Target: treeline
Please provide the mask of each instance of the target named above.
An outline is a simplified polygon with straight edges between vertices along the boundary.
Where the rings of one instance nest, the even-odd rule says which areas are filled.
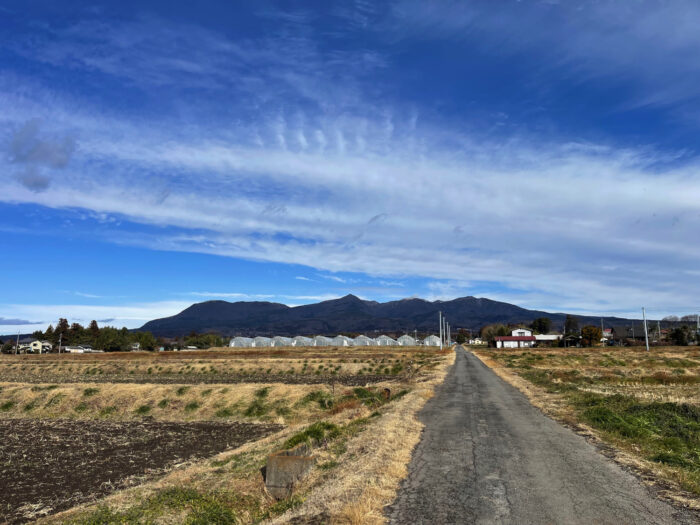
[[[188,336],[174,339],[167,339],[153,336],[151,332],[131,331],[125,327],[121,329],[109,326],[100,327],[94,319],[86,328],[79,323],[70,323],[64,318],[60,318],[55,328],[50,324],[45,331],[37,330],[31,335],[36,339],[51,343],[55,351],[58,351],[59,340],[62,347],[88,345],[97,350],[112,351],[130,351],[137,342],[139,350],[173,350],[191,347],[202,349],[227,345],[224,339],[216,334],[202,334],[192,333]],[[8,338],[2,346],[2,351],[6,353],[13,351],[15,344],[15,338]]]

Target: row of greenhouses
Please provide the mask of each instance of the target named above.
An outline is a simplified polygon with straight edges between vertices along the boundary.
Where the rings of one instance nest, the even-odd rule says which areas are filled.
[[[322,347],[326,346],[341,347],[382,346],[415,346],[419,345],[432,346],[440,346],[439,336],[431,335],[422,340],[404,334],[396,339],[383,335],[373,338],[363,335],[352,338],[340,335],[333,337],[319,336],[312,337],[301,336],[291,337],[276,336],[272,337],[235,337],[230,340],[229,347],[244,348],[285,347]]]

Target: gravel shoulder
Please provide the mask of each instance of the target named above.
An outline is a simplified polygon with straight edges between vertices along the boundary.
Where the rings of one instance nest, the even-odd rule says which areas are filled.
[[[474,356],[458,346],[456,362],[434,396],[418,415],[425,428],[411,460],[408,477],[403,481],[396,500],[386,511],[390,523],[494,523],[641,524],[698,524],[698,515],[692,511],[679,508],[659,499],[633,475],[602,455],[582,437],[547,417],[529,403],[525,396],[497,376]]]

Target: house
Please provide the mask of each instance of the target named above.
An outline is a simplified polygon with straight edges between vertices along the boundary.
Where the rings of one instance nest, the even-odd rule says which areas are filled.
[[[52,352],[52,344],[47,341],[42,341],[32,338],[25,338],[20,340],[19,345],[19,351],[25,353],[34,353],[38,354]]]
[[[132,343],[130,347],[131,349],[131,351],[139,351],[140,349],[140,343],[138,342],[134,342],[136,343]]]
[[[398,344],[401,346],[416,346],[416,340],[412,337],[408,335],[401,335],[397,340]]]
[[[532,336],[532,330],[525,328],[517,328],[511,331],[511,336],[516,337],[528,337]]]
[[[533,335],[516,336],[512,335],[510,336],[495,336],[494,341],[497,348],[530,348],[535,346],[536,339]]]
[[[468,344],[471,345],[481,345],[486,344],[486,342],[480,338],[473,338],[468,340]]]

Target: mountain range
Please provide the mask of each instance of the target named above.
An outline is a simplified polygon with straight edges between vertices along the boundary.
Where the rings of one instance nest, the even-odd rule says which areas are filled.
[[[513,324],[530,322],[537,318],[546,317],[552,320],[553,328],[562,328],[566,317],[566,313],[550,313],[542,311],[525,309],[515,305],[483,298],[465,297],[447,301],[429,301],[418,298],[411,298],[382,303],[363,300],[351,294],[341,298],[295,307],[273,302],[244,302],[208,301],[194,304],[176,315],[147,322],[139,330],[152,332],[156,336],[173,337],[187,335],[192,332],[202,333],[213,332],[226,336],[287,335],[335,335],[339,333],[406,332],[438,332],[438,312],[442,311],[453,328],[453,333],[459,328],[478,329],[487,324],[496,323]],[[600,324],[601,317],[577,316],[580,324]],[[605,325],[622,324],[631,320],[615,317],[604,317]]]

